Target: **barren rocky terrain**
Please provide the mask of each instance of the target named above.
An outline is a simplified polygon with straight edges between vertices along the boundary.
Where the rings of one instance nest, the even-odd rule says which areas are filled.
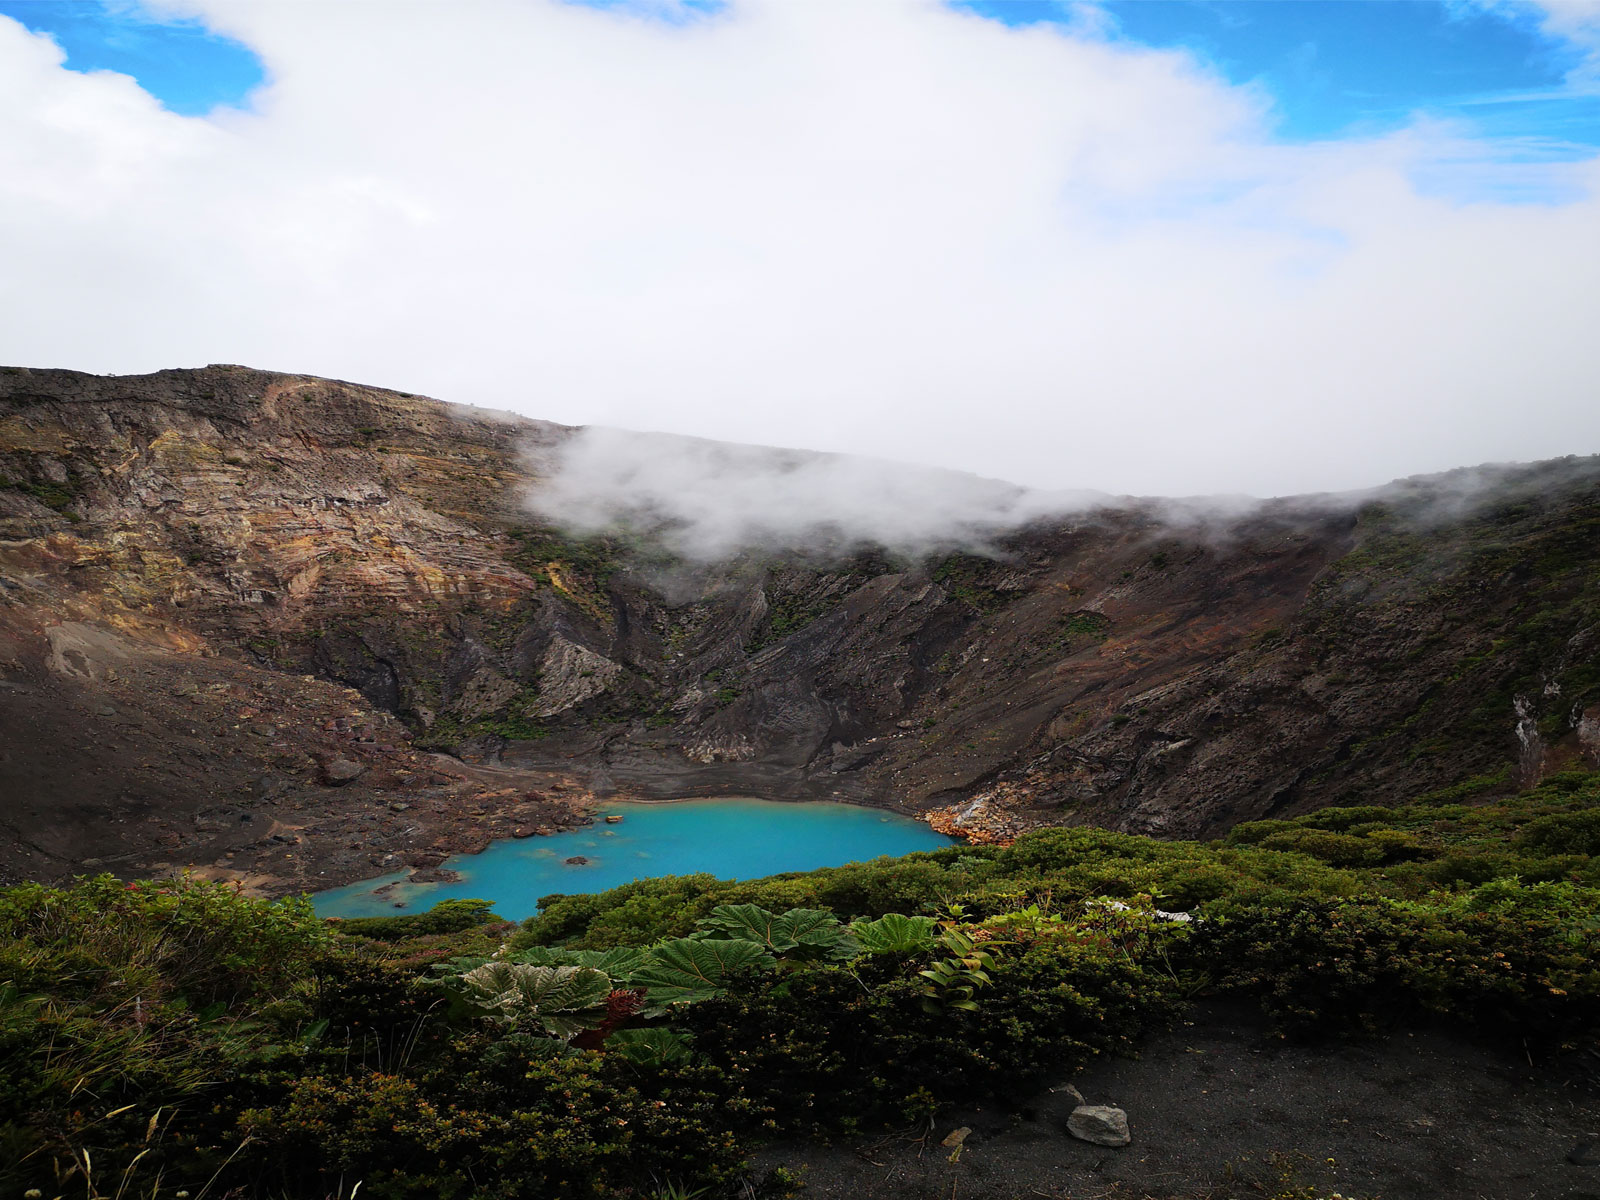
[[[1566,762],[1600,759],[1600,462],[1584,458],[1412,480],[1371,496],[1278,501],[1210,515],[1139,501],[1032,524],[986,556],[956,552],[908,562],[866,546],[830,556],[773,551],[714,566],[679,562],[637,537],[574,538],[531,516],[523,503],[570,429],[342,382],[220,366],[124,378],[10,368],[0,378],[0,876],[54,878],[102,866],[133,875],[192,865],[275,894],[437,863],[448,852],[581,821],[592,798],[731,794],[851,800],[921,813],[979,840],[1045,824],[1090,824],[1165,835],[1210,836],[1244,820],[1403,797],[1488,772],[1515,788]]]

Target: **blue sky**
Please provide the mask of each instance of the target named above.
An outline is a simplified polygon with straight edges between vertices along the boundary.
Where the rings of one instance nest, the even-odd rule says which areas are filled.
[[[1110,0],[1100,6],[1110,19],[1110,36],[1119,41],[1188,51],[1232,83],[1257,85],[1273,98],[1279,137],[1300,140],[1390,132],[1419,114],[1464,121],[1494,136],[1536,139],[1553,151],[1579,152],[1600,144],[1600,97],[1566,88],[1566,78],[1582,57],[1569,43],[1542,34],[1532,12],[1517,7],[1491,11],[1469,4],[1406,0]],[[964,8],[1012,25],[1063,21],[1063,6],[1046,0],[966,0]]]
[[[1404,126],[1418,114],[1459,122],[1468,130],[1505,142],[1509,153],[1558,160],[1585,156],[1600,144],[1600,95],[1566,85],[1581,56],[1571,44],[1542,33],[1533,11],[1516,7],[1486,8],[1453,0],[1104,0],[1105,34],[1118,42],[1187,51],[1230,82],[1257,87],[1271,98],[1278,137],[1290,142],[1385,133]],[[173,112],[199,116],[219,105],[243,106],[264,77],[263,66],[249,47],[209,32],[196,21],[156,20],[131,0],[0,0],[0,12],[56,39],[73,70],[110,70],[130,75]],[[955,0],[958,8],[1013,26],[1073,22],[1072,8],[1058,0]],[[715,13],[712,0],[688,0],[688,10]],[[603,8],[612,0],[588,0]]]
[[[0,0],[0,16],[12,17],[36,33],[50,34],[67,54],[66,66],[79,71],[107,70],[132,76],[167,108],[183,115],[203,115],[219,105],[241,106],[264,77],[263,65],[248,47],[211,33],[195,20],[157,20],[132,3],[101,3],[96,0]]]

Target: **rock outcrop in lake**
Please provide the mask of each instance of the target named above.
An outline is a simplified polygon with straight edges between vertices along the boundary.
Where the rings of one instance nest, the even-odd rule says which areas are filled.
[[[1403,797],[1493,771],[1517,787],[1564,763],[1600,759],[1600,461],[1580,458],[1414,480],[1370,496],[1262,503],[1223,517],[1137,501],[1034,523],[1002,539],[991,556],[954,552],[911,562],[865,546],[843,555],[755,553],[713,567],[677,561],[635,538],[573,538],[529,515],[523,500],[569,428],[341,382],[222,366],[122,378],[20,368],[0,371],[0,795],[0,873],[47,878],[105,863],[130,874],[192,863],[243,877],[269,891],[340,882],[580,818],[572,797],[730,794],[854,800],[937,814],[942,827],[993,837],[1040,824],[1087,823],[1168,835],[1211,835],[1244,820]]]

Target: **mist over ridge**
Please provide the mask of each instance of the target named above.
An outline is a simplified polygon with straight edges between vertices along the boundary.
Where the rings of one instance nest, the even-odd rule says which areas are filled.
[[[910,559],[951,550],[993,555],[997,540],[1039,521],[1089,518],[1114,511],[1137,512],[1160,527],[1221,538],[1228,526],[1257,513],[1352,511],[1370,502],[1388,502],[1406,519],[1421,526],[1459,517],[1489,497],[1503,500],[1600,472],[1600,457],[1570,457],[1538,464],[1482,464],[1404,478],[1366,489],[1269,497],[1236,494],[1138,497],[1082,488],[1037,488],[940,467],[855,455],[727,442],[675,434],[586,426],[530,458],[540,482],[526,496],[529,510],[567,531],[582,535],[622,530],[649,535],[676,555],[707,563],[750,551],[845,552],[870,545]]]
[[[1043,491],[959,471],[860,456],[733,443],[669,434],[585,426],[535,465],[543,478],[527,499],[533,512],[573,532],[590,533],[621,527],[654,533],[670,550],[692,560],[712,561],[754,548],[843,549],[866,543],[911,556],[945,549],[986,547],[992,539],[1044,515],[1086,511],[1116,502],[1109,494],[1090,491]]]

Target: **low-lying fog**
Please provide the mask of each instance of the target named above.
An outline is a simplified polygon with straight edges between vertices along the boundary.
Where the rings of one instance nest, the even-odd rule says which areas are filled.
[[[1383,499],[1399,504],[1414,521],[1430,522],[1458,515],[1486,496],[1549,488],[1600,472],[1600,458],[1567,458],[1528,468],[1488,465],[1397,481],[1380,488],[1268,500],[1243,495],[1139,499],[1086,490],[1032,488],[956,471],[874,458],[730,443],[674,435],[589,427],[578,430],[533,465],[541,480],[527,500],[532,511],[561,527],[580,534],[627,528],[655,533],[668,549],[686,558],[713,562],[752,548],[841,549],[870,544],[909,557],[944,550],[988,551],[999,536],[1042,518],[1088,515],[1112,508],[1138,507],[1169,526],[1220,528],[1263,507],[1325,511]]]

